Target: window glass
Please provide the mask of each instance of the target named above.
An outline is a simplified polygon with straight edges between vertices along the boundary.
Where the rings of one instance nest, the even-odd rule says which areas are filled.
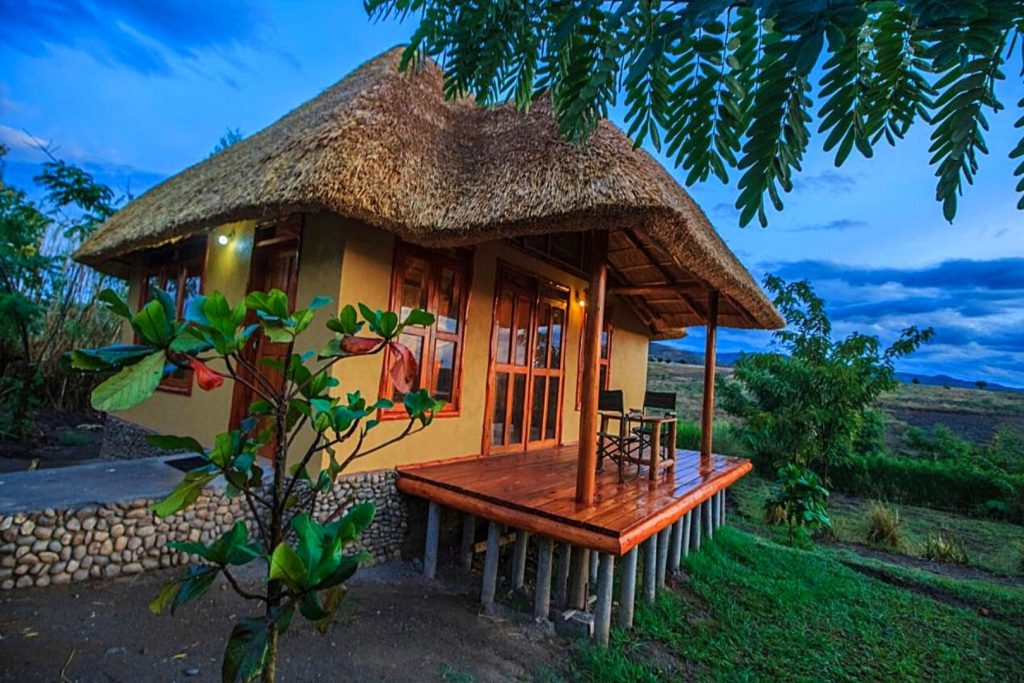
[[[502,295],[498,308],[498,327],[496,357],[496,362],[506,364],[509,362],[511,343],[511,337],[513,298],[511,294],[506,293]]]
[[[541,439],[543,433],[544,403],[546,391],[547,378],[544,376],[535,376],[531,404],[530,427],[530,441],[537,441]]]
[[[518,297],[516,304],[516,313],[514,341],[514,364],[520,366],[526,365],[528,348],[529,332],[529,322],[531,303],[526,297]]]
[[[509,444],[515,444],[522,443],[523,437],[523,427],[525,407],[526,381],[527,378],[525,374],[516,374],[513,379],[513,385],[511,405],[511,416],[509,428]]]
[[[535,338],[535,342],[534,367],[541,368],[547,367],[548,363],[548,342],[550,335],[549,321],[551,308],[547,303],[541,302],[538,307],[537,316],[537,324]]]
[[[454,379],[454,365],[456,354],[456,343],[448,340],[436,340],[433,364],[434,368],[433,375],[434,397],[450,403],[453,399]]]
[[[459,332],[459,318],[461,310],[461,278],[454,270],[442,267],[439,280],[438,296],[437,329],[442,332],[455,333]]]
[[[551,335],[551,358],[550,367],[556,369],[561,368],[562,339],[562,335],[565,311],[560,308],[552,308]]]
[[[402,277],[400,307],[400,318],[404,319],[412,310],[418,308],[426,311],[428,302],[427,275],[427,264],[420,259],[410,257],[405,260],[404,272]]]
[[[507,405],[508,383],[509,377],[508,373],[499,372],[495,374],[494,401],[494,406],[492,414],[492,444],[500,445],[504,444],[505,434],[505,424],[507,413]]]
[[[556,435],[559,382],[559,377],[553,376],[549,381],[547,404],[547,414],[544,438],[547,440],[554,439]]]

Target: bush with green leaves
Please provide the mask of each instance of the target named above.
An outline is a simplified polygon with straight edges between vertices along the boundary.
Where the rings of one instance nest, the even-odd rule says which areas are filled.
[[[716,454],[739,456],[744,455],[744,447],[734,428],[730,423],[722,421],[715,421],[713,428],[713,450]],[[689,450],[700,450],[701,428],[697,422],[689,421],[680,421],[677,425],[677,431],[676,444],[678,448]]]
[[[82,408],[94,383],[69,374],[59,359],[75,346],[110,343],[118,331],[119,321],[92,305],[97,293],[107,286],[105,276],[69,259],[83,239],[114,213],[121,200],[84,170],[53,158],[43,164],[41,173],[33,179],[45,195],[41,202],[30,200],[26,192],[4,183],[2,171],[6,148],[0,145],[0,266],[0,435],[26,440],[30,430],[29,411],[41,404],[57,408]]]
[[[371,523],[376,512],[372,503],[357,504],[341,517],[342,507],[326,519],[313,519],[318,496],[332,489],[338,476],[351,464],[428,427],[439,404],[424,390],[411,390],[418,369],[410,351],[396,341],[405,327],[432,324],[433,315],[414,309],[401,321],[394,312],[347,306],[324,323],[335,335],[319,351],[300,348],[300,337],[312,324],[317,311],[331,302],[317,296],[308,308],[292,311],[283,291],[253,292],[234,308],[219,292],[191,299],[183,320],[175,320],[175,303],[158,288],[154,297],[135,313],[111,289],[101,293],[100,302],[130,325],[139,342],[72,351],[69,359],[75,368],[109,374],[91,395],[96,410],[110,411],[130,409],[152,395],[163,377],[178,368],[191,368],[201,390],[216,390],[228,378],[247,387],[256,397],[240,427],[218,434],[209,449],[190,436],[151,436],[150,442],[163,449],[195,452],[205,464],[186,473],[181,483],[165,498],[152,506],[157,516],[168,517],[189,508],[205,488],[221,477],[228,496],[242,496],[249,512],[248,524],[241,521],[211,544],[174,542],[168,545],[205,561],[165,585],[151,605],[152,611],[175,610],[203,595],[221,575],[241,597],[264,604],[263,614],[242,619],[233,627],[223,656],[223,681],[275,680],[278,636],[287,628],[295,612],[321,625],[329,624],[343,594],[344,584],[368,556],[343,552]],[[357,391],[341,393],[338,362],[379,353],[389,348],[394,362],[388,374],[402,398],[409,419],[398,434],[371,444],[379,410],[393,407],[387,397],[371,402]],[[256,334],[287,348],[282,360],[262,359],[260,368],[245,350]],[[245,587],[235,578],[235,568],[255,562],[265,569],[265,582],[258,588]],[[268,449],[273,451],[268,478],[258,455]],[[309,444],[299,448],[295,441],[304,433]]]
[[[776,276],[767,275],[763,284],[788,325],[773,334],[777,352],[744,354],[735,364],[732,379],[723,381],[720,395],[723,409],[742,420],[737,429],[756,465],[773,469],[791,461],[815,469],[828,481],[830,465],[848,460],[869,435],[877,434],[878,419],[873,407],[881,394],[895,388],[894,361],[912,352],[933,335],[932,329],[907,328],[893,344],[883,350],[877,337],[855,333],[841,339],[833,339],[831,323],[825,312],[825,303],[806,280],[788,284]]]
[[[781,519],[787,524],[788,538],[791,545],[794,541],[794,531],[799,528],[811,531],[831,528],[832,522],[827,510],[828,491],[822,485],[820,477],[813,471],[795,463],[791,463],[778,470],[778,475],[770,496],[765,503],[766,522],[775,523]]]
[[[830,482],[834,490],[858,496],[873,497],[970,515],[994,517],[1024,523],[1024,476],[1005,473],[980,467],[969,461],[945,460],[934,461],[916,458],[875,454],[853,456],[845,462],[833,466],[830,472]]]
[[[1024,41],[1024,4],[1017,0],[791,0],[786,2],[718,0],[693,0],[677,2],[540,0],[467,4],[459,0],[366,0],[367,12],[374,18],[415,16],[418,22],[401,65],[415,64],[423,54],[438,58],[444,70],[446,96],[474,95],[481,105],[491,106],[508,99],[526,111],[539,95],[549,93],[562,133],[571,140],[582,141],[614,105],[623,104],[628,132],[638,146],[646,142],[676,162],[689,185],[715,177],[728,184],[730,169],[739,172],[737,204],[742,225],[756,217],[766,225],[768,202],[781,211],[783,192],[790,192],[815,133],[840,167],[854,151],[867,158],[882,141],[894,147],[914,126],[931,125],[930,164],[936,169],[936,196],[948,221],[953,221],[964,184],[972,183],[986,146],[987,118],[1005,108],[998,95],[1007,62],[1019,62],[1018,46]],[[1007,154],[1014,159],[1024,156],[1024,138]],[[1013,174],[1024,178],[1024,163]],[[1024,179],[1016,188],[1024,194]]]

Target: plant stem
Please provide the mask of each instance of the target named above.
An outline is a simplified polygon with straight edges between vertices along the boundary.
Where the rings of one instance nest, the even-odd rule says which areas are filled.
[[[278,649],[278,641],[279,633],[276,621],[270,624],[268,635],[268,646],[261,679],[263,683],[274,683],[276,675],[276,660]],[[270,609],[268,602],[268,615]]]

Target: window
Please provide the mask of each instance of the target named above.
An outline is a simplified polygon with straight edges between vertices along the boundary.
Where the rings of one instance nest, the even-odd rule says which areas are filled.
[[[606,308],[604,316],[601,337],[599,365],[599,389],[605,390],[610,389],[611,352],[613,332],[612,313],[610,309]],[[576,406],[577,411],[581,406],[583,368],[583,344],[586,327],[586,314],[585,312],[580,338],[580,348],[577,379]]]
[[[153,288],[158,287],[166,291],[175,303],[177,319],[181,319],[185,309],[191,299],[202,292],[202,278],[205,249],[205,241],[194,241],[186,244],[158,250],[146,255],[143,261],[142,273],[140,283],[140,306],[145,304],[153,298]],[[179,368],[164,378],[158,387],[163,390],[187,395],[191,393],[192,379],[192,369]]]
[[[415,307],[435,314],[435,323],[429,327],[419,326],[406,328],[397,339],[413,353],[419,368],[419,375],[412,389],[426,388],[434,398],[447,402],[438,416],[458,415],[461,380],[461,363],[472,254],[470,250],[426,250],[401,242],[396,245],[390,307],[403,319]],[[404,396],[392,386],[388,376],[391,360],[389,356],[385,361],[381,392],[399,404]],[[383,412],[383,416],[405,416],[405,410],[397,404],[395,409]]]

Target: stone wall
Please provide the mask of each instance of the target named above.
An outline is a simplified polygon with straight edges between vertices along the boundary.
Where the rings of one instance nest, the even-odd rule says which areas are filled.
[[[248,518],[243,498],[228,499],[220,489],[208,488],[192,507],[167,519],[157,518],[148,507],[152,501],[145,499],[56,510],[51,509],[0,516],[0,590],[114,577],[185,564],[195,559],[166,547],[168,540],[187,540],[208,543],[230,528],[237,520]],[[315,517],[323,519],[333,514],[339,504],[372,501],[377,504],[377,517],[372,525],[349,551],[367,550],[379,561],[398,557],[408,523],[407,505],[395,485],[397,475],[391,470],[340,477],[333,491],[319,498]]]

